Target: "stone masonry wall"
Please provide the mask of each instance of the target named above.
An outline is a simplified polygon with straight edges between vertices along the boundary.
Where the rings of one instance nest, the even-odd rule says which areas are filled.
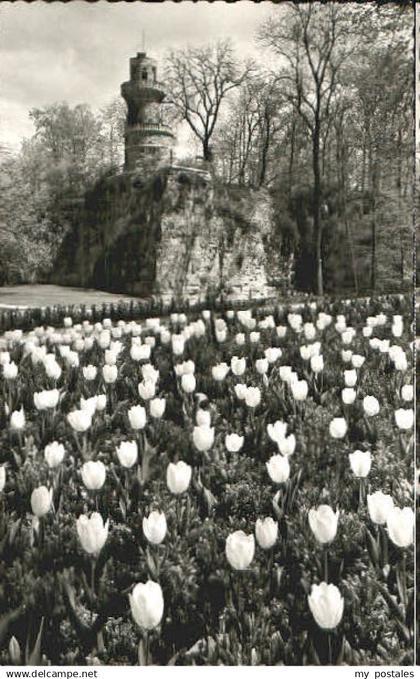
[[[171,166],[160,170],[148,178],[129,174],[104,179],[87,194],[84,207],[74,233],[70,236],[72,248],[66,243],[56,270],[61,282],[147,296],[153,293],[166,299],[187,297],[194,299],[223,295],[236,299],[258,298],[271,296],[289,285],[290,266],[280,255],[280,243],[275,232],[270,198],[267,192],[217,185],[207,171]]]

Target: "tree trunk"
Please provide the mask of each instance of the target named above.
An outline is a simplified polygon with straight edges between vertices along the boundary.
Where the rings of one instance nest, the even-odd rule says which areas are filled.
[[[314,185],[313,208],[314,230],[316,268],[316,291],[319,296],[324,295],[323,278],[322,247],[322,224],[320,211],[321,199],[320,155],[320,126],[319,115],[316,115],[315,123],[313,133],[313,165]]]

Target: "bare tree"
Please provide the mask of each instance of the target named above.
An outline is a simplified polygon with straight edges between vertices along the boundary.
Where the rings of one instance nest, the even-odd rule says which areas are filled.
[[[180,120],[185,120],[202,145],[203,156],[205,160],[212,160],[211,141],[219,117],[221,106],[229,92],[238,87],[250,73],[250,66],[245,66],[241,71],[234,55],[230,41],[221,41],[214,45],[197,48],[189,47],[183,50],[171,51],[166,60],[168,101],[175,109]]]
[[[272,49],[281,59],[282,67],[278,77],[284,85],[284,96],[288,99],[304,122],[310,134],[312,149],[314,245],[316,264],[316,289],[318,294],[323,295],[322,239],[323,225],[321,217],[322,191],[321,179],[322,175],[322,143],[326,136],[331,112],[331,107],[340,85],[339,74],[342,67],[354,47],[349,45],[348,37],[351,26],[346,8],[335,3],[322,4],[316,3],[295,4],[289,3],[281,14],[276,13],[263,25],[260,34],[261,42]]]

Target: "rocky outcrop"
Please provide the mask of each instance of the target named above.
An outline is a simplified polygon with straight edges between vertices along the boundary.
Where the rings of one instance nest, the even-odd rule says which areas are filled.
[[[266,191],[219,185],[205,169],[171,166],[162,168],[145,178],[134,173],[104,178],[87,195],[74,231],[63,245],[55,275],[63,283],[101,288],[111,291],[137,294],[141,296],[158,295],[165,299],[188,297],[192,299],[225,296],[238,299],[269,297],[289,287],[292,265],[280,255],[281,245],[275,229],[270,198]]]

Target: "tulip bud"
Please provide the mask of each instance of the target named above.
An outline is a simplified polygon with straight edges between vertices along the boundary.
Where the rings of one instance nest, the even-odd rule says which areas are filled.
[[[316,622],[320,628],[327,630],[335,629],[342,619],[344,608],[344,600],[339,590],[335,585],[323,582],[318,585],[312,585],[311,593],[308,597],[309,607]]]
[[[353,387],[356,385],[357,381],[357,373],[355,369],[351,369],[353,370],[345,370],[344,372],[344,376],[345,386],[348,387]]]
[[[16,364],[14,362],[10,362],[3,365],[3,374],[4,378],[8,380],[15,380],[18,374],[18,368]]]
[[[334,512],[330,506],[324,504],[319,506],[315,509],[311,508],[308,513],[309,525],[315,537],[319,543],[324,544],[331,542],[335,538],[337,530],[339,514],[339,511]]]
[[[155,398],[150,401],[150,414],[152,418],[158,419],[162,417],[165,411],[166,404],[166,400],[163,398]]]
[[[352,388],[347,387],[342,390],[341,394],[342,396],[342,400],[344,404],[349,405],[353,404],[356,398],[356,391]]]
[[[282,351],[280,348],[276,347],[270,347],[265,350],[265,356],[269,364],[275,363],[282,355]]]
[[[132,468],[137,461],[138,457],[138,449],[136,441],[124,441],[117,447],[116,451],[119,461],[122,466],[126,468]]]
[[[13,411],[11,415],[10,421],[10,425],[12,430],[18,431],[22,430],[25,426],[25,416],[24,412],[23,407],[18,411]]]
[[[142,406],[138,405],[130,408],[128,412],[128,416],[131,428],[137,430],[143,429],[146,424],[146,411]]]
[[[330,423],[329,428],[329,432],[332,438],[337,439],[343,439],[347,432],[347,421],[343,418],[334,418]]]
[[[234,390],[236,395],[239,400],[244,400],[247,393],[247,386],[244,384],[239,384],[235,385]]]
[[[54,468],[58,466],[64,459],[65,451],[64,445],[55,441],[45,446],[44,453],[44,457],[47,463],[50,468]]]
[[[254,557],[255,549],[255,541],[253,535],[246,535],[241,529],[227,536],[225,547],[225,551],[227,559],[232,568],[236,570],[244,570],[249,567]]]
[[[396,410],[394,414],[396,423],[399,429],[403,430],[407,430],[413,428],[414,418],[414,411],[411,409],[405,409],[401,408]]]
[[[144,516],[142,524],[143,532],[147,540],[152,544],[158,545],[164,540],[167,529],[167,524],[165,514],[162,512],[156,511],[152,511],[147,518]]]
[[[105,481],[106,475],[106,469],[104,464],[100,461],[89,461],[84,463],[81,470],[82,479],[85,486],[88,490],[96,490],[100,489],[103,485]]]
[[[118,369],[116,365],[108,365],[108,364],[103,366],[102,371],[103,376],[105,383],[110,384],[114,383],[117,379],[118,375]]]
[[[373,396],[366,396],[363,400],[363,406],[366,416],[370,417],[374,416],[378,414],[380,410],[379,401]]]
[[[183,374],[181,377],[181,384],[182,390],[186,393],[192,393],[195,391],[196,387],[196,379],[194,375],[195,374]]]
[[[353,354],[351,358],[351,360],[353,367],[358,369],[361,368],[365,361],[365,357],[360,355],[354,354]]]
[[[96,378],[97,372],[97,368],[90,364],[82,369],[83,375],[86,381],[92,381]]]
[[[401,398],[405,401],[409,401],[413,400],[414,396],[414,392],[413,385],[409,384],[405,384],[401,389]]]
[[[294,434],[290,434],[289,436],[279,440],[277,443],[280,453],[285,456],[289,456],[293,454],[295,450],[296,446],[296,439]]]
[[[266,462],[266,467],[269,475],[272,481],[276,483],[283,483],[287,481],[290,475],[290,465],[287,457],[279,454],[271,456],[268,462]]]
[[[351,468],[354,474],[358,478],[366,478],[370,472],[371,466],[371,453],[368,451],[365,452],[358,450],[354,452],[349,454],[349,459]]]
[[[133,618],[137,624],[141,629],[150,630],[157,627],[160,623],[163,615],[164,607],[164,601],[161,586],[157,583],[150,580],[146,583],[139,583],[134,587],[133,591],[129,596],[130,607]]]
[[[49,408],[54,408],[57,406],[59,399],[59,392],[56,388],[52,390],[47,390],[39,392],[34,392],[34,403],[36,408],[40,411],[45,410]]]
[[[310,362],[311,367],[312,371],[316,374],[321,372],[322,371],[324,367],[324,363],[322,355],[315,355],[311,357]]]
[[[53,491],[45,486],[41,486],[35,489],[34,489],[31,495],[31,506],[33,514],[38,518],[43,516],[48,513],[51,507],[52,503],[52,499]]]
[[[375,493],[367,495],[367,502],[369,514],[372,522],[383,526],[387,521],[387,517],[395,505],[391,496],[380,491],[376,491]]]
[[[149,400],[155,397],[156,389],[155,382],[150,380],[145,380],[138,384],[138,390],[140,397],[144,400]]]
[[[212,446],[214,442],[214,428],[207,426],[195,426],[193,432],[193,441],[196,448],[201,452],[209,450]]]
[[[414,513],[411,507],[406,507],[402,509],[398,507],[393,507],[389,512],[387,516],[387,527],[389,536],[394,544],[398,547],[404,548],[409,546],[413,543],[414,537],[414,528],[415,518]]]
[[[235,376],[239,376],[243,375],[246,370],[246,358],[239,358],[235,356],[231,358],[231,368],[232,372]]]
[[[229,435],[226,435],[225,439],[225,443],[226,449],[230,452],[237,452],[243,447],[244,437],[233,433]]]
[[[219,381],[223,381],[227,375],[229,371],[229,366],[225,363],[220,363],[212,368],[212,375],[214,380]]]
[[[288,424],[282,421],[278,420],[273,424],[267,424],[267,431],[268,435],[273,442],[277,443],[284,438],[285,438]]]
[[[268,361],[265,357],[264,359],[260,359],[256,360],[255,365],[256,370],[259,374],[263,375],[267,373],[269,365]]]
[[[263,549],[270,549],[275,543],[277,539],[278,533],[278,523],[274,521],[272,517],[267,517],[264,519],[257,519],[255,527],[255,532],[257,541],[259,545]]]
[[[186,491],[190,484],[192,473],[192,469],[189,465],[182,461],[177,462],[179,463],[169,463],[167,470],[167,477],[166,477],[168,489],[174,494],[180,494]]]
[[[80,410],[75,410],[71,412],[67,415],[67,419],[70,425],[75,431],[79,432],[83,432],[87,431],[90,427],[92,423],[92,416],[89,410],[82,409]]]
[[[245,402],[248,407],[254,408],[258,406],[261,400],[261,393],[259,387],[248,387],[245,396]]]
[[[79,516],[76,526],[79,539],[84,550],[89,554],[97,556],[103,547],[108,537],[109,523],[108,519],[104,525],[102,517],[99,513],[93,512],[89,518],[87,515],[83,515]]]
[[[290,381],[290,385],[292,392],[293,398],[297,401],[302,401],[307,398],[308,390],[308,383],[304,380]]]

